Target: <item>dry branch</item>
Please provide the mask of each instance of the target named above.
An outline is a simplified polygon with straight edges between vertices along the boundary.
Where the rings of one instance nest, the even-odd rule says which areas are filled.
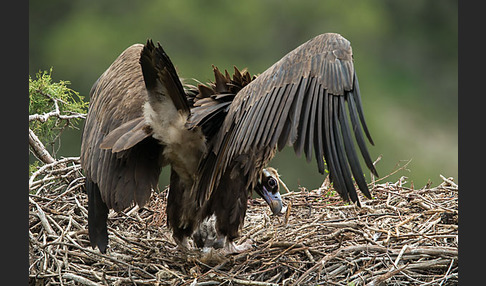
[[[47,150],[44,145],[38,138],[34,132],[29,128],[29,144],[33,151],[36,157],[44,163],[46,164],[50,164],[55,162],[55,160]]]

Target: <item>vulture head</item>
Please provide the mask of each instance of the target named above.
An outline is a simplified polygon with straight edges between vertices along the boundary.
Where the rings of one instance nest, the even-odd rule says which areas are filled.
[[[364,117],[358,81],[349,41],[336,33],[326,33],[315,37],[293,50],[258,76],[252,76],[246,71],[235,69],[233,75],[213,67],[215,82],[184,87],[169,57],[160,45],[148,40],[145,45],[136,44],[127,48],[96,81],[90,92],[90,105],[82,134],[81,163],[85,174],[88,199],[88,231],[91,245],[105,252],[108,244],[107,217],[109,209],[121,211],[135,203],[142,206],[149,200],[152,189],[156,189],[161,170],[170,172],[170,184],[167,203],[167,220],[175,241],[182,247],[188,247],[188,240],[193,239],[198,246],[222,246],[228,253],[244,251],[246,247],[234,245],[234,241],[243,225],[248,199],[253,190],[267,202],[274,214],[282,212],[282,201],[279,193],[278,174],[267,165],[277,152],[288,146],[292,146],[297,156],[304,156],[309,162],[314,154],[319,172],[323,175],[327,169],[334,188],[342,198],[360,204],[356,189],[360,189],[366,197],[371,198],[358,155],[360,152],[367,169],[378,176],[367,149],[365,138],[373,145]]]
[[[273,214],[275,215],[280,213],[283,207],[282,201],[279,190],[278,174],[276,170],[272,168],[263,169],[262,178],[258,182],[255,188],[256,193],[268,204]]]

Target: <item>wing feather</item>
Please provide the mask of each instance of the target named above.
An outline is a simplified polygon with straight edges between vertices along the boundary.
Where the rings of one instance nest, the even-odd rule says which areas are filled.
[[[262,136],[265,131],[265,129],[266,123],[270,120],[270,115],[275,108],[276,107],[273,106],[278,105],[278,100],[275,100],[274,96],[271,95],[278,93],[276,89],[274,89],[269,95],[265,97],[265,100],[261,101],[265,106],[264,109],[265,110],[260,118],[254,118],[250,119],[250,124],[247,125],[259,126],[258,127],[258,129],[254,138],[250,138],[248,139],[251,143],[252,141],[252,146],[256,146],[259,143]],[[251,123],[256,123],[259,125],[254,125]],[[240,126],[243,125],[240,122]]]
[[[344,149],[344,145],[338,116],[339,110],[339,98],[336,96],[331,96],[331,100],[333,105],[334,112],[332,114],[332,121],[334,136],[334,147],[336,151],[337,161],[337,168],[341,170],[342,176],[345,186],[341,192],[347,191],[348,194],[353,202],[358,201],[356,190],[355,192],[351,174],[348,163],[346,159],[346,154]]]
[[[351,133],[349,129],[349,125],[345,108],[345,101],[344,97],[339,97],[338,101],[339,109],[339,121],[341,125],[341,129],[343,137],[344,145],[351,170],[359,188],[367,197],[371,199],[371,194],[370,194],[366,183],[363,176],[363,172],[361,168],[359,160],[354,147],[354,143],[352,140]]]
[[[345,190],[344,176],[340,166],[340,161],[336,149],[337,149],[336,144],[333,120],[334,120],[333,115],[334,112],[332,100],[333,95],[330,95],[326,90],[325,99],[325,104],[324,108],[325,116],[325,143],[326,157],[326,161],[328,165],[331,178],[332,182],[335,184],[335,188],[338,192],[343,198],[343,199],[348,200],[348,194]]]
[[[288,122],[290,122],[289,118],[289,111],[293,105],[294,97],[295,99],[296,89],[298,88],[298,84],[291,84],[286,86],[285,97],[282,101],[283,107],[279,110],[278,117],[274,125],[274,131],[272,136],[268,136],[268,139],[272,138],[270,142],[267,140],[265,144],[269,144],[271,146],[275,146],[278,140],[283,136],[288,138],[288,131],[286,135],[282,135],[282,131],[285,129],[289,129],[290,125]],[[283,139],[286,140],[288,139]]]
[[[182,84],[171,61],[159,43],[155,46],[151,40],[148,39],[140,55],[140,64],[142,68],[143,77],[148,93],[148,99],[151,104],[162,101],[161,97],[168,96],[176,108],[186,114],[190,114],[189,105]]]
[[[312,104],[310,110],[308,125],[307,130],[308,128],[308,134],[305,138],[306,143],[305,144],[304,152],[306,156],[307,162],[311,161],[312,152],[312,148],[314,139],[315,120],[315,116],[317,108],[317,104],[319,93],[315,91],[318,89],[318,85],[314,83],[315,84],[311,87],[310,94],[312,94]]]
[[[255,126],[254,125],[250,132],[250,136],[245,136],[242,141],[242,145],[241,148],[247,152],[248,152],[252,142],[249,141],[250,138],[255,138],[258,133],[259,127],[258,129],[258,125]],[[262,99],[267,101],[266,103],[261,104],[257,104],[256,108],[255,108],[251,110],[256,112],[252,113],[252,117],[257,118],[262,118],[265,113],[266,109],[267,108],[264,108],[268,106],[268,100],[270,100],[270,97],[264,97],[266,98],[262,98]],[[254,123],[258,124],[258,121]]]
[[[291,120],[292,126],[289,137],[288,142],[291,145],[295,143],[298,137],[298,128],[300,121],[301,120],[299,120],[304,98],[305,98],[307,83],[309,79],[309,78],[305,77],[301,77],[300,86],[298,93],[296,94],[295,105],[292,106],[291,112],[289,117]],[[299,153],[298,156],[300,156]]]
[[[366,145],[362,132],[362,130],[359,126],[358,117],[359,117],[355,100],[358,94],[356,93],[350,92],[348,98],[348,108],[352,125],[352,129],[354,130],[355,137],[362,155],[364,159],[367,166],[374,175],[378,177],[378,174],[374,166],[368,151]],[[366,125],[362,125],[364,130]],[[370,139],[371,145],[373,143]]]
[[[247,144],[247,140],[251,137],[244,135],[248,132],[251,132],[251,129],[255,128],[255,124],[259,124],[254,122],[251,124],[246,124],[241,127],[243,128],[238,128],[237,131],[234,136],[230,138],[229,146],[238,146],[238,148],[244,148],[243,146]],[[254,118],[253,113],[255,113],[256,109],[257,108],[251,109],[252,112],[246,113],[242,119],[245,121],[250,119],[248,118]],[[236,151],[236,148],[233,148],[232,151]]]
[[[298,109],[298,112],[300,115],[299,123],[297,128],[296,141],[294,145],[294,150],[296,155],[300,157],[304,148],[305,139],[307,128],[306,129],[307,123],[308,115],[312,99],[312,95],[308,91],[308,86],[303,94],[301,109]],[[310,79],[310,85],[314,81],[314,77]]]
[[[302,84],[302,76],[298,83],[292,85],[292,89],[288,92],[290,97],[288,102],[286,105],[289,109],[285,112],[282,113],[282,117],[286,117],[284,124],[279,124],[277,130],[280,134],[278,137],[278,150],[281,151],[291,140],[291,134],[295,119],[295,111],[298,99],[297,93],[300,88]],[[270,144],[270,145],[274,145],[276,143],[274,138]],[[288,116],[284,115],[288,114]]]
[[[364,116],[364,112],[362,106],[360,93],[358,81],[356,74],[354,74],[354,83],[355,91],[354,89],[355,95],[356,96],[352,98],[355,99],[357,110],[361,124],[362,127],[370,143],[370,144],[374,145],[374,143],[371,136],[366,123]]]
[[[314,146],[315,156],[317,161],[318,169],[319,173],[324,174],[324,148],[323,143],[324,133],[323,135],[324,129],[323,130],[324,112],[323,110],[324,106],[324,96],[325,90],[321,87],[319,87],[319,93],[317,97],[318,100],[317,103],[316,121],[315,128]]]
[[[288,97],[288,93],[286,91],[289,85],[281,86],[275,96],[276,98],[274,99],[275,103],[271,113],[268,118],[272,118],[272,120],[268,120],[265,127],[263,135],[259,143],[255,142],[258,147],[256,148],[261,148],[269,143],[273,136],[277,135],[276,132],[276,127],[280,121],[281,115],[285,108]]]

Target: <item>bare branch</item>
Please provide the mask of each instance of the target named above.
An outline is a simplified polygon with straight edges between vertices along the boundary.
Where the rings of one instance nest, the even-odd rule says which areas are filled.
[[[38,138],[34,132],[29,128],[29,144],[31,147],[36,157],[46,164],[50,164],[55,162],[55,160],[47,150],[44,145]]]
[[[78,119],[84,119],[86,118],[86,114],[80,113],[72,113],[72,115],[62,115],[55,111],[51,112],[40,115],[39,114],[29,115],[29,122],[35,120],[42,121],[40,122],[45,122],[51,117],[56,117],[63,120]]]

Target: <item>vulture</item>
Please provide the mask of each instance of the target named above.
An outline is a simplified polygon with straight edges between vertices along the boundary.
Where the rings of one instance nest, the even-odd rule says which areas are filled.
[[[80,157],[86,180],[85,187],[88,197],[88,232],[91,246],[105,253],[108,243],[107,220],[109,208],[119,212],[136,203],[141,207],[149,200],[152,189],[157,189],[158,179],[163,167],[170,164],[170,182],[167,203],[167,223],[174,239],[181,248],[188,248],[190,238],[199,246],[223,247],[229,253],[244,251],[248,246],[233,243],[243,225],[249,195],[254,191],[262,197],[276,215],[282,210],[278,176],[275,170],[266,166],[277,152],[288,146],[292,146],[297,156],[304,156],[309,163],[314,152],[318,170],[323,175],[327,169],[334,188],[344,200],[360,205],[356,188],[371,199],[358,154],[358,148],[365,164],[374,175],[378,176],[368,151],[365,138],[374,145],[365,121],[350,42],[338,33],[325,33],[311,39],[293,50],[258,76],[252,76],[245,70],[240,71],[235,66],[233,76],[213,66],[215,80],[206,84],[184,85],[170,59],[160,44],[148,39],[145,45],[135,44],[124,50],[94,84],[90,92],[90,105],[83,131]],[[209,222],[216,233],[210,237],[204,234]]]

